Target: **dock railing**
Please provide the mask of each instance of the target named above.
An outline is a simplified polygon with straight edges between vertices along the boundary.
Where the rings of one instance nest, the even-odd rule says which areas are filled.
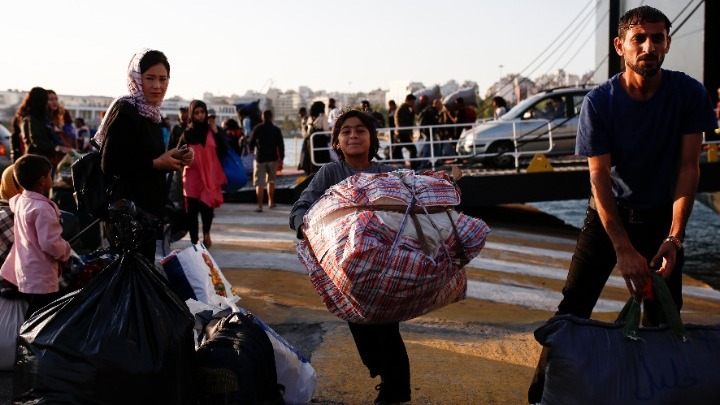
[[[553,124],[550,120],[531,131],[521,131],[517,128],[523,121],[512,122],[512,138],[483,136],[483,141],[487,146],[496,140],[512,141],[513,148],[479,152],[478,141],[473,140],[469,153],[458,153],[456,147],[459,136],[454,139],[448,138],[448,134],[452,133],[459,128],[469,128],[462,131],[473,131],[475,127],[490,120],[480,120],[474,123],[451,124],[424,126],[411,126],[387,128],[378,128],[378,136],[380,140],[380,146],[376,160],[386,163],[421,168],[435,169],[436,166],[450,162],[470,161],[475,162],[497,159],[503,156],[511,156],[514,162],[512,168],[519,170],[522,164],[521,160],[524,156],[529,159],[539,153],[550,154],[553,150]],[[331,137],[331,131],[324,131],[311,134],[310,153],[312,164],[320,166],[328,162],[319,162],[316,158],[316,151],[330,151],[331,156],[335,156],[329,142],[327,147],[317,148],[312,147],[312,138],[320,135]],[[714,134],[704,134],[703,142],[704,148],[717,148],[720,143],[720,137]],[[395,141],[394,134],[396,130],[411,130],[413,142],[403,142]],[[407,146],[415,146],[418,156],[411,158]],[[402,153],[402,157],[398,157],[398,153]],[[393,153],[399,147],[399,152]]]
[[[513,156],[515,163],[515,167],[519,167],[521,157],[551,151],[553,143],[551,129],[548,123],[548,131],[547,148],[539,150],[523,150],[521,137],[513,125],[513,138],[514,150],[479,153],[474,143],[470,153],[458,153],[456,147],[459,136],[452,139],[448,136],[459,128],[471,131],[478,125],[486,120],[473,123],[397,127],[389,128],[378,128],[378,137],[380,141],[380,147],[376,160],[391,164],[401,164],[413,167],[434,169],[441,163],[468,159],[479,160],[496,157],[505,154]],[[319,162],[316,158],[316,151],[330,151],[332,156],[331,145],[320,148],[312,148],[314,137],[319,136],[331,137],[331,131],[314,132],[311,136],[310,149],[311,163],[320,166],[328,162]],[[393,134],[398,130],[411,130],[413,142],[403,142],[395,141]],[[414,146],[417,151],[417,157],[411,158],[408,146]],[[398,157],[398,153],[402,153],[402,157]],[[494,140],[488,137],[483,139]],[[393,155],[393,150],[397,151]]]

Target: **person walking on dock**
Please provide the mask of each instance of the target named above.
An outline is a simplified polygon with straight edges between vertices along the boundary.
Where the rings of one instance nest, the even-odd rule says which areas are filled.
[[[281,130],[272,123],[273,119],[273,114],[271,110],[267,110],[263,112],[263,122],[253,129],[249,143],[250,150],[255,150],[255,156],[253,180],[256,190],[256,195],[258,207],[256,212],[262,212],[264,203],[265,187],[267,183],[268,205],[270,209],[275,207],[274,197],[276,176],[276,167],[278,163],[278,158],[284,159],[284,142]]]

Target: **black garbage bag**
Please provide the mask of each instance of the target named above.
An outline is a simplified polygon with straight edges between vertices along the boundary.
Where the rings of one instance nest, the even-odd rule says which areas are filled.
[[[146,242],[150,240],[155,241],[158,235],[158,231],[161,227],[163,221],[151,214],[147,213],[136,207],[132,201],[121,199],[109,205],[108,210],[108,219],[105,223],[105,235],[109,243],[112,250],[125,254],[132,254]]]
[[[187,307],[168,287],[161,273],[136,250],[139,236],[153,234],[143,229],[146,218],[130,204],[122,203],[110,210],[113,246],[120,249],[118,258],[92,278],[84,288],[64,296],[33,314],[23,325],[20,331],[14,377],[13,396],[15,403],[47,404],[52,403],[95,404],[190,404],[195,402],[193,386],[194,358],[193,330],[194,320]]]
[[[211,319],[205,328],[208,338],[197,350],[197,372],[196,385],[199,405],[235,404],[252,405],[284,405],[281,387],[277,382],[277,373],[273,346],[265,331],[252,320],[252,315],[233,313],[218,319],[219,313]]]

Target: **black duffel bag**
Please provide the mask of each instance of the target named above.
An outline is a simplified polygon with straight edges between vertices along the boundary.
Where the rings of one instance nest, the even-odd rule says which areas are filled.
[[[665,283],[660,276],[652,274],[654,296],[660,302],[664,319],[659,327],[639,327],[640,301],[631,297],[615,323],[607,323],[566,315],[555,316],[534,332],[536,340],[548,349],[548,359],[542,404],[720,404],[720,325],[683,325]]]

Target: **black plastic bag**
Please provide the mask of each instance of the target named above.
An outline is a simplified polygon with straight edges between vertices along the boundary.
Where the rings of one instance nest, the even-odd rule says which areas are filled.
[[[252,320],[252,315],[234,313],[221,318],[217,323],[217,317],[212,318],[205,329],[209,339],[199,347],[196,353],[197,363],[197,375],[196,382],[199,404],[208,405],[231,404],[256,405],[280,405],[284,404],[280,385],[277,384],[277,376],[273,346],[264,330]]]
[[[142,215],[131,205],[121,206],[110,210],[115,232],[112,236],[115,246],[123,249],[120,256],[97,275],[82,289],[58,299],[35,313],[21,328],[15,369],[13,395],[15,403],[136,404],[191,404],[195,401],[193,388],[194,356],[193,332],[194,320],[187,307],[168,287],[161,273],[134,249],[141,241],[131,239],[148,233],[142,229]]]

